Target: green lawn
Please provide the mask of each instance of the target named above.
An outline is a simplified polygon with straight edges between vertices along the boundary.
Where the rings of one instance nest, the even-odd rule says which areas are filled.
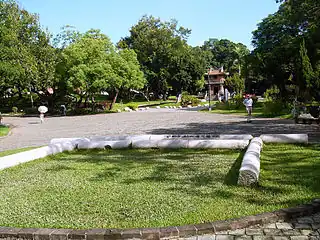
[[[0,125],[0,137],[3,136],[5,136],[9,133],[10,129],[9,127],[2,125]]]
[[[139,106],[156,105],[160,105],[161,107],[167,105],[175,105],[175,102],[171,101],[163,101],[157,100],[159,101],[140,101],[124,103],[116,103],[113,108],[114,112],[115,111],[118,109],[122,110],[123,111],[125,107],[130,107],[131,109],[135,109],[139,107]],[[155,107],[157,106],[153,106],[151,107]]]
[[[298,145],[272,144],[271,145],[265,145],[262,151],[261,160],[261,165],[262,167],[260,176],[261,182],[260,181],[261,187],[260,186],[261,193],[269,195],[268,200],[269,204],[281,207],[294,206],[303,203],[308,203],[313,198],[320,198],[320,145],[306,145],[308,146]],[[257,195],[254,199],[255,204],[266,204],[262,195]]]
[[[225,219],[264,212],[307,202],[320,195],[320,171],[319,146],[310,147],[282,145],[264,146],[262,157],[261,186],[254,188],[239,187],[236,184],[243,153],[227,150],[131,150],[77,151],[70,153],[64,153],[4,170],[0,172],[0,226],[64,228],[112,228],[145,227],[179,225]]]
[[[13,154],[22,152],[26,151],[37,148],[35,147],[26,147],[28,148],[24,148],[18,149],[8,150],[0,152],[0,157],[2,157]]]
[[[292,118],[292,115],[290,114],[284,113],[280,115],[267,115],[263,113],[261,108],[254,108],[253,111],[252,115],[253,117],[268,118],[268,117],[279,118],[287,119]],[[236,109],[228,110],[214,109],[209,113],[227,114],[234,114],[243,116],[247,116],[247,114],[246,109]]]
[[[224,104],[217,104],[217,106],[212,108],[212,111],[209,113],[226,114],[234,114],[243,116],[247,116],[247,112],[245,107],[243,106],[242,106],[238,109],[234,109],[236,108],[232,105],[228,110],[228,107],[223,105]],[[284,110],[283,113],[275,115],[269,114],[265,114],[263,111],[262,103],[260,102],[255,106],[253,106],[253,110],[252,115],[253,117],[268,118],[270,117],[287,119],[292,118],[292,115],[287,112],[287,110]],[[208,112],[208,109],[206,109],[204,110],[201,111]]]

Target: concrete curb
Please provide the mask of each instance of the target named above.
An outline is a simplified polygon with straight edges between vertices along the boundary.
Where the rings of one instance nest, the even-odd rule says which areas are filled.
[[[47,146],[34,149],[14,154],[6,156],[0,158],[0,170],[11,167],[38,159],[43,158],[47,156],[63,152],[64,151],[70,151],[74,150],[74,145],[70,142],[63,142],[65,143],[61,143],[51,144]]]

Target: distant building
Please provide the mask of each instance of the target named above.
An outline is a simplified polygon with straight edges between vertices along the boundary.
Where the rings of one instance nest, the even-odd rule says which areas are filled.
[[[229,74],[228,72],[224,72],[224,70],[222,66],[221,68],[217,70],[212,68],[208,69],[208,71],[205,75],[205,81],[209,91],[211,100],[212,99],[216,99],[219,92],[224,93],[224,87],[225,79]]]

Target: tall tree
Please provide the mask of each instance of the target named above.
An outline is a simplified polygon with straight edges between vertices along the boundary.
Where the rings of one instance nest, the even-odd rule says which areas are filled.
[[[0,5],[0,33],[0,85],[3,91],[7,91],[9,89],[11,93],[17,92],[21,99],[24,90],[31,91],[39,94],[46,91],[47,88],[51,86],[54,80],[55,62],[56,57],[55,52],[49,43],[50,35],[45,31],[41,29],[38,16],[30,13],[23,9],[14,1],[7,1],[1,0]]]
[[[313,70],[315,78],[319,79],[320,59],[320,26],[319,21],[320,5],[320,1],[304,0],[291,0],[282,2],[277,12],[267,17],[259,24],[257,29],[253,33],[253,44],[255,48],[253,52],[254,57],[250,59],[257,59],[261,67],[255,68],[259,75],[264,77],[264,82],[270,86],[274,84],[278,86],[282,97],[287,100],[293,92],[287,87],[292,84],[301,88],[303,69],[301,59],[301,49],[307,49],[309,54],[307,55],[305,50],[302,51],[304,58],[304,66],[306,63],[306,55],[310,61],[310,66]],[[315,84],[311,90],[314,96],[320,90]],[[301,47],[301,43],[305,38],[305,47]],[[253,66],[258,64],[250,64]]]
[[[249,54],[248,48],[243,44],[239,43],[235,43],[229,40],[225,39],[218,40],[218,39],[211,38],[203,44],[202,49],[210,51],[212,53],[210,61],[210,66],[215,68],[219,68],[223,66],[226,70],[233,74],[237,72],[239,73],[241,68],[244,67],[244,61],[245,57]]]
[[[143,74],[139,68],[135,53],[129,50],[118,52],[115,49],[109,38],[98,30],[89,30],[78,39],[65,48],[62,53],[66,67],[66,75],[69,91],[79,96],[79,103],[81,103],[84,98],[86,103],[89,99],[89,98],[102,91],[114,91],[118,93],[120,88],[143,88],[145,81]]]
[[[191,31],[182,27],[178,27],[177,21],[173,20],[168,22],[164,22],[159,19],[152,16],[144,16],[136,25],[131,28],[129,36],[120,40],[117,46],[122,49],[125,48],[133,49],[136,53],[143,70],[148,81],[147,89],[154,93],[156,97],[165,93],[170,86],[176,91],[180,91],[181,88],[193,90],[197,87],[194,86],[201,86],[201,80],[206,68],[206,63],[198,57],[204,54],[197,49],[193,49],[187,45],[186,41]],[[196,52],[201,55],[196,56]]]

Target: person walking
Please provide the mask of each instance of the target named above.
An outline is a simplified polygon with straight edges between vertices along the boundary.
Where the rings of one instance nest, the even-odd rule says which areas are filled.
[[[40,114],[40,122],[41,124],[44,123],[44,115],[48,110],[48,108],[47,107],[42,105],[42,106],[39,107],[38,110]]]
[[[248,115],[247,122],[251,122],[252,113],[252,109],[253,101],[250,95],[248,94],[247,94],[245,99],[244,99],[243,103],[246,107],[246,108]]]

